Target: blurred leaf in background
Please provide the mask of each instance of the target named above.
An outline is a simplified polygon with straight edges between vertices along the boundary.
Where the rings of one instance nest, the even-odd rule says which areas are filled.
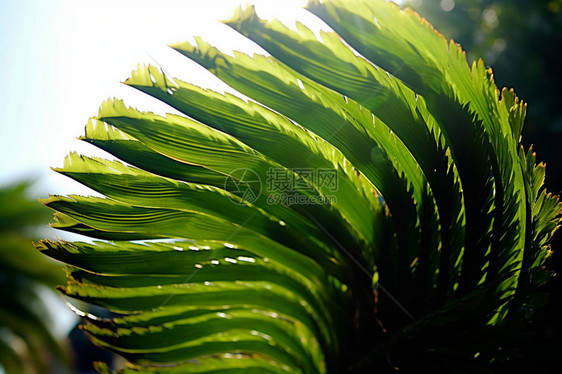
[[[64,349],[54,335],[51,306],[45,298],[45,294],[51,292],[55,285],[62,283],[65,278],[64,272],[59,264],[39,254],[32,245],[32,241],[37,239],[37,228],[47,223],[52,213],[35,200],[28,197],[31,182],[23,182],[0,188],[0,372],[13,373],[39,373],[66,372],[64,365],[68,366],[68,359]]]

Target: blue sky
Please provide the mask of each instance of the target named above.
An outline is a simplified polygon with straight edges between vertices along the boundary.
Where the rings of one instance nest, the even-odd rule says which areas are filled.
[[[46,138],[49,133],[45,122],[41,127],[42,119],[53,119],[56,115],[53,103],[62,93],[53,91],[60,69],[55,58],[50,57],[50,51],[56,47],[62,29],[52,27],[53,24],[60,24],[60,19],[64,17],[61,7],[62,3],[55,2],[48,6],[46,1],[2,1],[0,5],[1,28],[0,43],[2,54],[0,61],[0,67],[3,74],[3,88],[0,92],[0,125],[1,157],[0,182],[4,182],[13,176],[18,177],[24,174],[24,168],[28,173],[39,169],[34,161],[39,159],[33,155],[41,153],[37,148],[42,147],[41,138]],[[50,100],[46,100],[45,93],[51,91]]]

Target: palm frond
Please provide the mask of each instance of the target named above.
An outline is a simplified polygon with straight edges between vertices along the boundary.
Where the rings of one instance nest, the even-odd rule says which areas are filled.
[[[521,320],[529,317],[542,298],[536,288],[549,277],[543,268],[550,237],[560,222],[561,204],[542,189],[545,168],[519,146],[526,106],[509,90],[498,91],[491,72],[480,60],[469,66],[460,46],[447,41],[414,12],[380,0],[362,1],[311,1],[306,7],[335,30],[317,36],[300,23],[295,32],[275,20],[262,21],[251,7],[237,11],[227,24],[265,49],[270,55],[225,54],[202,40],[173,44],[172,48],[198,63],[249,99],[198,88],[151,66],[139,66],[125,83],[168,104],[183,114],[160,116],[130,108],[116,98],[103,103],[97,116],[88,122],[83,139],[120,158],[121,162],[70,154],[58,171],[101,193],[104,197],[52,196],[42,202],[56,211],[54,227],[101,239],[92,243],[43,241],[37,246],[43,253],[68,264],[68,284],[60,289],[64,294],[120,313],[112,319],[84,313],[84,329],[96,344],[121,354],[130,364],[119,372],[266,373],[328,373],[409,370],[424,362],[437,372],[450,372],[462,367],[478,370],[499,366],[514,353],[502,347],[524,334]],[[99,372],[111,372],[105,364],[98,363]]]

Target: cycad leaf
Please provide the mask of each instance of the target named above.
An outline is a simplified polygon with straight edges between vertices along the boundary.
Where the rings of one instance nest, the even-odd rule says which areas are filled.
[[[122,373],[360,373],[397,367],[409,373],[429,361],[431,368],[444,360],[450,363],[444,370],[489,368],[512,358],[501,346],[524,335],[519,321],[528,317],[541,299],[535,289],[549,277],[542,267],[548,254],[548,241],[559,223],[560,203],[542,189],[544,168],[518,146],[526,109],[511,90],[499,91],[481,60],[470,68],[460,47],[448,42],[416,14],[380,0],[360,1],[311,1],[306,7],[334,29],[317,37],[301,23],[294,32],[277,21],[262,21],[252,8],[240,10],[226,23],[264,48],[272,56],[227,55],[196,37],[196,45],[177,43],[172,47],[201,65],[250,99],[199,88],[170,76],[155,67],[139,65],[125,83],[174,107],[181,115],[160,116],[130,108],[115,98],[102,103],[98,116],[88,122],[84,139],[119,158],[121,162],[70,154],[60,172],[101,193],[104,197],[52,196],[42,202],[56,211],[54,227],[102,239],[91,244],[43,241],[37,247],[47,255],[67,263],[68,284],[60,289],[65,295],[100,306],[120,314],[106,319],[83,311],[84,329],[96,344],[116,352],[129,360]],[[331,185],[319,171],[332,173]],[[105,364],[98,363],[99,372],[111,372]]]

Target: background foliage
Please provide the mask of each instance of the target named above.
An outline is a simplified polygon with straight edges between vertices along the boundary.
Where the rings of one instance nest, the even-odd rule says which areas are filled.
[[[48,373],[64,364],[69,365],[67,354],[58,339],[54,337],[52,307],[44,296],[66,279],[61,264],[38,254],[32,244],[32,240],[38,240],[38,226],[47,223],[51,215],[49,211],[29,197],[30,181],[0,188],[0,342],[0,363],[7,373]]]

